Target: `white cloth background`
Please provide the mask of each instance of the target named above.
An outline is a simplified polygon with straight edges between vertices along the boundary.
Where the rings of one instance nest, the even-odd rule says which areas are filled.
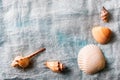
[[[118,0],[0,0],[0,55],[0,80],[119,80],[120,74],[120,48],[120,1]],[[92,75],[87,75],[81,71],[78,67],[77,62],[77,56],[80,49],[87,44],[95,44],[99,46],[102,50],[106,58],[107,64],[106,68],[102,71],[96,74]],[[33,61],[34,62],[32,66],[24,70],[11,67],[10,65],[15,56],[20,55],[28,55],[42,47],[46,47],[46,51],[39,55],[34,58]],[[113,32],[112,40],[107,44],[105,45],[98,44],[93,38],[91,34],[91,30],[94,25],[108,26]],[[43,63],[48,60],[59,60],[67,66],[68,68],[65,72],[60,74],[52,72],[43,65]],[[104,23],[100,18],[100,12],[103,5],[109,11],[111,15],[110,22],[108,23]]]

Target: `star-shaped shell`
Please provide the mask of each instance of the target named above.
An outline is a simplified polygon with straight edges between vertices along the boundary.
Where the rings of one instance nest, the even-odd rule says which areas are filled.
[[[89,45],[88,45],[82,48],[79,53],[78,56],[78,65],[81,70],[88,74],[92,74],[96,73],[101,70],[105,67],[105,59],[100,49],[98,49],[100,48],[95,45],[91,44]]]

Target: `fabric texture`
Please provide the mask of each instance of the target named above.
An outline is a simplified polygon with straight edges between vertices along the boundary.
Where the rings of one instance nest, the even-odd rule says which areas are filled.
[[[120,1],[118,0],[0,0],[0,52],[1,50],[0,57],[0,80],[120,80],[120,48],[120,13]],[[93,75],[88,75],[82,72],[79,68],[77,64],[77,58],[79,50],[87,44],[94,44],[100,47],[106,59],[106,68],[98,73],[97,73]],[[113,32],[113,34],[111,40],[108,44],[102,45],[97,43],[93,38],[91,33],[91,29],[97,25],[106,26],[110,28]],[[12,61],[16,56],[21,55],[25,56],[28,55],[42,47],[46,47],[46,51],[38,55],[32,59],[32,65],[28,66],[30,67],[25,69],[14,68],[10,66],[10,65]],[[58,60],[62,62],[68,68],[62,73],[55,73],[48,69],[44,66],[44,62],[48,60]],[[100,12],[103,6],[108,10],[111,15],[110,14],[110,19],[109,23],[104,23],[100,18]]]

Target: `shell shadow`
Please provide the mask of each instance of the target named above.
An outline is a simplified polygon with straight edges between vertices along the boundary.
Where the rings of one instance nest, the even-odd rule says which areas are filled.
[[[65,67],[65,68],[61,73],[61,74],[66,75],[67,74],[68,75],[72,72],[70,68],[69,67]]]
[[[115,42],[117,37],[116,36],[115,32],[112,32],[111,37],[111,38],[108,43],[114,43]]]
[[[36,63],[36,60],[34,59],[33,58],[30,62],[29,66],[24,69],[25,70],[29,70],[34,68]]]
[[[113,19],[113,18],[112,14],[114,13],[109,12],[108,21],[109,19],[108,23],[112,21]]]

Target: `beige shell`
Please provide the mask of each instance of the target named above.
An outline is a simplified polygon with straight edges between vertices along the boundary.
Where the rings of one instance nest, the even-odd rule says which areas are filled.
[[[98,43],[103,44],[107,43],[110,39],[111,37],[112,31],[107,27],[97,26],[92,29],[92,34],[94,38]]]
[[[20,56],[16,56],[18,57],[14,57],[16,58],[12,61],[11,66],[16,67],[20,67],[25,68],[29,65],[30,61],[30,59],[25,57]]]
[[[16,58],[12,61],[11,66],[14,67],[19,67],[24,68],[28,67],[29,63],[30,65],[31,58],[33,58],[33,57],[41,52],[45,51],[47,49],[44,48],[42,48],[33,53],[27,56],[23,57],[24,56],[20,56],[14,57]]]
[[[52,70],[54,72],[62,72],[64,69],[65,68],[63,64],[58,61],[46,61],[45,64],[45,66]]]
[[[105,59],[100,49],[98,49],[100,48],[95,45],[91,44],[89,45],[88,45],[82,48],[79,53],[78,56],[78,65],[81,70],[88,74],[92,74],[96,73],[101,70],[105,67]]]
[[[109,17],[109,13],[108,10],[104,9],[106,8],[104,6],[101,11],[100,18],[101,16],[101,18],[104,22],[108,22],[109,18],[108,20]]]

